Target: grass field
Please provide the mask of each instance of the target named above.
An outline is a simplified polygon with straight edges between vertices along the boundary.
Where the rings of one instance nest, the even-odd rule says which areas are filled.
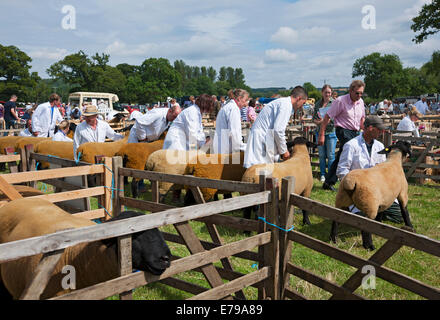
[[[409,202],[408,207],[416,232],[440,241],[440,202],[438,198],[438,187],[409,185]],[[387,267],[419,280],[432,286],[440,288],[440,259],[434,256],[407,247],[403,247],[383,265]],[[338,284],[342,284],[354,273],[356,269],[295,243],[292,249],[292,262]],[[405,300],[423,299],[417,295],[377,278],[375,289],[365,289],[360,288],[355,292],[369,299]],[[172,299],[186,299],[192,295],[159,283],[154,283],[134,290],[134,299],[147,299],[151,300]],[[339,232],[337,247],[364,258],[368,258],[374,253],[364,250],[359,230],[341,224]],[[295,229],[322,241],[329,242],[329,237],[331,222],[312,214],[310,218],[313,225],[305,226],[301,224],[302,216],[299,211],[295,216]],[[300,293],[311,299],[328,299],[330,294],[319,288],[296,277],[291,277],[290,285]],[[311,198],[329,205],[333,205],[336,193],[323,190],[319,181],[315,180],[314,187]],[[179,274],[177,278],[208,288],[210,288],[202,273],[192,271]],[[232,257],[231,260],[235,271],[246,274],[256,270],[253,261]],[[233,242],[245,238],[242,232],[229,228],[220,226],[218,228],[221,236],[226,243]],[[210,237],[204,224],[197,222],[189,222],[200,239],[210,241]],[[168,243],[173,255],[183,257],[190,254],[185,246],[173,243]],[[257,288],[247,288],[243,291],[248,299],[257,299]],[[385,239],[373,235],[374,243],[377,249],[385,243]],[[172,233],[176,233],[174,226],[166,226],[161,230]],[[146,200],[150,200],[152,195],[148,192],[141,196]],[[241,211],[225,213],[232,215],[242,217]],[[170,196],[165,202],[171,204]],[[388,223],[397,227],[402,225]],[[222,266],[219,262],[215,266]],[[126,195],[131,194],[126,190]]]

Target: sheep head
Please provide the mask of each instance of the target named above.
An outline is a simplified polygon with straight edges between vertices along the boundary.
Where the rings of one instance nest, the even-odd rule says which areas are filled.
[[[397,141],[396,143],[378,152],[380,154],[385,154],[388,156],[392,150],[396,150],[401,152],[402,156],[402,159],[406,157],[406,156],[410,157],[411,155],[411,145],[409,142],[405,141]]]
[[[286,145],[292,157],[293,153],[293,151],[295,146],[304,145],[308,148],[314,148],[318,146],[316,144],[309,141],[305,138],[301,136],[299,137],[297,137],[292,141],[287,142]]]
[[[161,232],[156,228],[148,230],[132,234],[132,262],[133,268],[144,271],[148,271],[155,275],[161,275],[170,265],[170,261],[171,253],[165,241]],[[125,211],[116,217],[114,217],[107,222],[110,222],[145,215],[141,212],[131,211]],[[112,238],[103,241],[104,244],[115,249],[116,251],[116,239]]]

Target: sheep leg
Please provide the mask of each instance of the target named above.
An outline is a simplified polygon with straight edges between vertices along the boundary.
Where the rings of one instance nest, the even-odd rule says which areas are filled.
[[[306,210],[302,210],[303,216],[303,225],[311,225],[311,223],[309,219],[309,215],[307,211]]]
[[[361,231],[363,246],[365,249],[370,250],[375,250],[375,248],[373,244],[372,237],[371,233],[365,231]]]
[[[133,198],[137,198],[139,194],[138,189],[138,183],[137,179],[133,178],[131,184],[131,190]]]
[[[402,215],[405,225],[409,227],[414,230],[414,228],[410,220],[409,212],[408,211],[407,206],[403,207],[403,205],[399,200],[399,204],[401,211]]]
[[[333,243],[336,243],[337,232],[338,228],[338,223],[335,221],[333,221],[332,224],[330,238]]]

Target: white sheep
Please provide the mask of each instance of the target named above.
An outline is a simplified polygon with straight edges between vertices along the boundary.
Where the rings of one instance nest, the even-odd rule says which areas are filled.
[[[341,209],[348,211],[349,206],[354,205],[369,218],[374,220],[379,212],[383,211],[390,207],[397,197],[405,225],[413,229],[407,208],[408,198],[408,185],[402,165],[402,162],[406,155],[411,155],[411,145],[405,141],[397,141],[397,143],[379,152],[381,154],[387,154],[387,160],[373,167],[365,169],[356,169],[349,172],[341,181],[335,202],[335,207]],[[367,249],[374,250],[375,248],[372,241],[371,233],[362,231],[363,246]],[[332,241],[336,243],[336,238],[338,223],[334,221],[332,227],[330,236]]]

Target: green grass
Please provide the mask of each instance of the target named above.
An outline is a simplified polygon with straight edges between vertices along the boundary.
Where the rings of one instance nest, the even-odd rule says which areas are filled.
[[[440,239],[440,222],[439,218],[440,204],[438,197],[438,189],[431,186],[423,186],[409,185],[409,202],[408,207],[416,232],[438,240]],[[439,259],[433,256],[407,247],[403,247],[383,265],[435,287],[440,287],[440,266]],[[357,269],[336,260],[313,251],[299,244],[293,243],[291,262],[316,274],[339,284],[343,284]],[[405,300],[414,299],[424,299],[419,296],[376,277],[376,289],[365,289],[360,288],[355,292],[369,299]],[[191,294],[181,291],[159,283],[154,283],[134,290],[133,295],[134,299],[160,300],[165,299],[173,300],[189,298]],[[337,247],[355,255],[368,259],[374,252],[366,251],[362,246],[362,241],[359,230],[347,226],[341,225],[339,229]],[[329,242],[331,222],[318,216],[311,214],[310,218],[313,225],[307,226],[302,226],[302,215],[297,209],[294,218],[295,229],[322,241]],[[330,294],[319,288],[296,277],[291,276],[290,285],[299,292],[311,299],[328,299]],[[310,198],[329,205],[333,205],[336,193],[322,189],[319,181],[315,179],[314,188]],[[198,272],[188,271],[175,277],[209,289],[209,286],[203,275]],[[241,232],[227,227],[217,226],[223,241],[228,243],[244,239],[245,235]],[[247,274],[256,270],[253,261],[232,257],[231,261],[235,271]],[[191,221],[190,225],[201,240],[211,241],[206,226],[202,223]],[[169,246],[173,255],[182,257],[188,256],[189,252],[185,246],[169,242]],[[257,290],[253,288],[247,288],[243,291],[248,299],[257,299]],[[373,235],[373,240],[376,248],[380,248],[387,240]],[[167,226],[160,229],[170,233],[176,233],[174,226]],[[234,216],[242,217],[242,212],[240,211],[225,213]],[[140,197],[146,200],[151,200],[150,191]],[[172,204],[170,195],[165,199],[165,203]],[[399,228],[403,225],[387,223]],[[126,195],[131,196],[126,186]],[[215,266],[222,266],[219,262]]]

